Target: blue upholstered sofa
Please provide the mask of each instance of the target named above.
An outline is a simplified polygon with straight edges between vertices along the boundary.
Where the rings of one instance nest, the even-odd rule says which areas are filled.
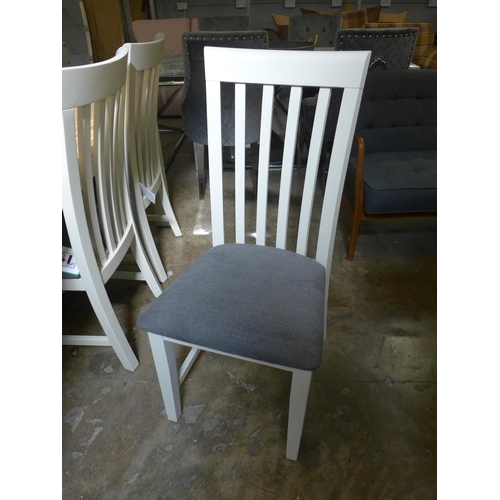
[[[436,216],[437,212],[437,70],[411,70],[375,71],[368,72],[355,133],[355,142],[347,173],[343,199],[344,205],[353,217],[353,222],[347,260],[353,259],[360,224],[362,220],[408,216]]]

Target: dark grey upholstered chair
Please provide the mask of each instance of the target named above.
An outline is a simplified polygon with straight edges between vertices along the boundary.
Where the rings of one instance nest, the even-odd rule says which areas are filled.
[[[204,47],[212,46],[267,49],[268,45],[268,33],[264,31],[229,31],[227,32],[191,32],[182,34],[185,71],[185,80],[181,104],[181,111],[186,135],[193,142],[196,165],[199,181],[199,191],[200,199],[204,197],[206,180],[207,158],[207,123],[204,55]],[[262,88],[258,86],[248,86],[247,91],[247,111],[246,134],[247,144],[253,145],[253,168],[256,176],[256,163],[257,150],[256,145],[259,136],[260,112]],[[223,116],[224,123],[223,146],[234,146],[234,85],[224,85],[223,92],[224,108],[225,112]]]
[[[335,50],[372,50],[371,69],[382,69],[395,70],[408,69],[414,52],[415,46],[419,31],[418,27],[410,28],[363,29],[342,29],[337,31],[335,42]]]
[[[419,27],[409,28],[363,29],[341,29],[336,32],[335,51],[356,50],[372,50],[369,71],[380,70],[405,70],[409,68],[419,31]],[[303,116],[298,143],[299,156],[298,167],[301,163],[300,158],[311,132],[313,111],[316,105],[316,98],[307,96],[303,102]],[[341,91],[332,94],[325,137],[325,142],[329,144],[333,139],[334,128],[337,121],[341,96]],[[326,179],[326,170],[322,169],[321,173],[323,186]],[[325,154],[326,148],[322,153]]]
[[[211,17],[203,17],[197,18],[197,20],[192,27],[192,31],[242,31],[249,30],[250,22],[249,16],[215,16]]]
[[[351,237],[348,252],[348,260],[353,260],[360,224],[362,220],[410,216],[436,216],[437,212],[437,70],[368,71],[356,128],[354,146],[347,173],[343,199],[343,203],[353,218]]]
[[[309,40],[312,35],[317,35],[316,47],[327,47],[334,48],[336,33],[341,29],[342,23],[342,19],[341,15],[321,15],[312,14],[310,15],[301,15],[291,16],[289,22],[289,40]]]

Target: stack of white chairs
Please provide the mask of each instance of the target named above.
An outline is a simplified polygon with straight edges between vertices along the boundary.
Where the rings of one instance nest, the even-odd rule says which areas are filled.
[[[63,214],[72,250],[79,269],[79,277],[63,274],[62,286],[64,291],[85,291],[99,320],[105,335],[63,335],[63,345],[79,345],[112,346],[124,367],[133,372],[139,363],[116,316],[105,287],[110,278],[145,280],[156,297],[164,291],[159,283],[166,281],[167,276],[150,230],[146,209],[152,200],[156,201],[156,221],[161,224],[170,224],[176,236],[181,233],[168,198],[156,120],[156,99],[159,59],[156,54],[163,43],[163,35],[137,52],[128,44],[120,48],[112,59],[94,64],[62,68],[62,116],[63,120],[62,193]],[[145,59],[145,64],[137,63],[137,54]],[[131,254],[134,262],[133,270],[129,263]]]

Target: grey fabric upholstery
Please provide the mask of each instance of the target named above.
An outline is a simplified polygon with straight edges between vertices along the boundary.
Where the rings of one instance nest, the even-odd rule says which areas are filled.
[[[364,210],[371,214],[420,212],[432,212],[437,210],[437,70],[368,71],[355,133],[364,138],[365,148],[364,173]],[[355,158],[349,164],[346,180],[347,186],[354,190]]]
[[[186,135],[192,142],[207,145],[206,92],[205,87],[204,46],[255,48],[267,49],[268,45],[268,33],[264,31],[257,31],[203,32],[189,32],[182,35],[185,73],[185,81],[181,103],[181,111]],[[262,90],[261,86],[247,86],[247,106],[246,137],[247,143],[254,143],[258,141],[260,130],[260,111]],[[234,146],[234,85],[228,85],[223,86],[222,96],[224,113],[222,114],[223,126],[223,146]]]
[[[198,18],[198,31],[243,31],[249,29],[250,20],[249,16],[216,16],[212,17],[204,17]]]
[[[321,363],[324,334],[325,280],[325,268],[314,260],[289,251],[257,245],[226,244],[213,247],[198,259],[169,286],[144,312],[138,320],[138,326],[146,331],[193,344],[262,361],[304,370],[316,370]]]
[[[310,15],[301,15],[291,16],[289,22],[289,40],[308,40],[311,35],[317,34],[318,38],[316,44],[317,47],[334,47],[336,34],[342,25],[342,15],[328,15],[312,14]]]
[[[371,69],[401,70],[408,69],[414,52],[416,41],[419,31],[418,27],[411,28],[360,29],[342,29],[337,31],[335,42],[335,50],[372,50],[371,62]]]
[[[406,151],[402,152],[373,153],[366,156],[364,163],[364,211],[369,214],[375,214],[433,212],[437,212],[437,151]],[[353,158],[347,171],[346,180],[347,185],[354,187],[355,174],[354,161]],[[354,203],[352,196],[350,201]]]
[[[403,70],[387,72],[369,72],[366,81],[356,127],[356,133],[362,136],[365,140],[366,153],[394,151],[414,151],[437,150],[437,70]]]

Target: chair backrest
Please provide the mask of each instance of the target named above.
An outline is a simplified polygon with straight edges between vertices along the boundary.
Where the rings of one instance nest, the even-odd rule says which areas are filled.
[[[124,127],[128,50],[122,46],[113,59],[94,64],[62,69],[63,165],[63,210],[72,246],[77,256],[85,255],[84,262],[78,258],[79,268],[98,263],[105,283],[113,273],[123,257],[119,255],[122,248],[129,248],[133,235],[133,222],[129,197],[124,139]]]
[[[181,37],[183,33],[191,30],[191,21],[187,18],[175,18],[173,19],[141,20],[136,20],[132,22],[132,29],[136,42],[149,42],[154,40],[157,33],[163,33],[165,36],[163,48],[163,53],[172,52],[182,52],[182,42]]]
[[[374,69],[400,70],[409,68],[414,52],[419,29],[415,27],[411,28],[364,29],[342,29],[337,32],[335,43],[335,50],[343,51],[354,50],[372,50],[372,57],[370,63]]]
[[[205,82],[204,48],[208,46],[268,49],[268,32],[260,30],[261,31],[196,32],[182,34],[185,75],[183,94],[181,100],[181,111],[186,135],[193,142],[206,145],[207,141],[206,95]],[[257,141],[259,135],[260,107],[262,90],[260,86],[248,86],[247,107],[248,118],[246,126],[247,143],[253,143]],[[223,97],[225,113],[223,118],[224,124],[223,143],[227,146],[234,146],[234,85],[224,85]],[[220,64],[226,64],[222,60]]]
[[[341,15],[328,15],[312,14],[310,15],[303,15],[291,16],[289,22],[289,40],[309,40],[312,34],[316,34],[318,37],[316,43],[316,47],[334,47],[336,34],[342,25],[342,19]]]
[[[404,151],[435,151],[437,147],[437,70],[401,70],[399,71],[370,71],[367,77],[358,119],[356,126],[356,132],[363,137],[365,145],[365,153]]]
[[[163,165],[157,119],[158,93],[159,74],[162,55],[164,37],[163,33],[158,33],[152,42],[126,44],[129,52],[128,75],[128,86],[127,93],[128,97],[127,120],[127,149],[129,153],[130,165],[133,177],[146,188],[151,189],[153,185],[158,179],[159,170],[163,172]],[[136,182],[133,187],[138,187]]]
[[[362,28],[369,29],[405,28],[414,27],[419,27],[419,33],[417,39],[412,61],[419,66],[426,53],[435,43],[435,31],[433,23],[377,23],[373,22],[364,24]]]
[[[250,20],[249,16],[216,16],[212,17],[204,17],[196,18],[191,21],[191,31],[241,31],[248,30],[250,25]]]
[[[312,256],[330,272],[334,241],[342,190],[356,121],[369,62],[369,52],[289,51],[283,58],[283,52],[272,50],[262,51],[207,47],[205,51],[210,177],[213,246],[223,244],[230,235],[225,232],[224,215],[222,157],[221,82],[236,82],[235,96],[236,134],[235,157],[235,189],[227,197],[235,202],[235,243],[247,243],[246,229],[255,234],[256,244],[265,245],[275,239],[266,237],[271,206],[277,206],[275,246],[308,256],[310,225],[313,217],[317,175],[331,88],[344,88],[339,121],[331,154],[330,169],[324,199],[320,208],[319,233]],[[299,222],[295,248],[290,247],[288,234],[290,198],[292,194],[292,178],[302,93],[302,87],[319,87],[319,102],[313,128],[302,192],[293,192],[293,196],[301,196],[300,214],[294,214]],[[263,85],[259,154],[256,219],[254,227],[246,228],[245,216],[245,88],[247,84]],[[269,161],[275,88],[282,85],[291,86],[283,154],[278,193],[270,189]],[[290,242],[295,240],[290,234]]]

